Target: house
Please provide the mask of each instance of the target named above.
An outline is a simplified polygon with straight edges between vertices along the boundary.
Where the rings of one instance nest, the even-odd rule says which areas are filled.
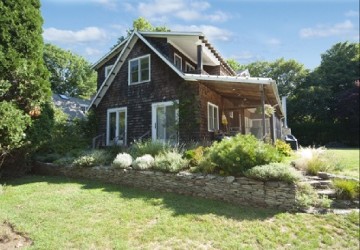
[[[68,120],[72,120],[76,118],[82,119],[85,118],[85,113],[88,108],[90,104],[90,100],[87,100],[74,97],[71,97],[64,94],[55,94],[55,92],[52,96],[53,102],[56,107],[61,109],[64,113],[68,115]]]
[[[275,81],[269,78],[238,76],[201,32],[142,32],[134,31],[130,36],[95,63],[93,67],[98,73],[98,90],[90,105],[95,111],[99,120],[99,138],[103,137],[105,145],[122,144],[127,144],[135,140],[142,138],[172,142],[195,140],[214,140],[219,133],[230,134],[241,133],[245,134],[252,133],[260,139],[267,137],[273,140],[281,137],[281,133],[283,113]],[[264,111],[266,107],[272,107],[275,113],[267,115]]]

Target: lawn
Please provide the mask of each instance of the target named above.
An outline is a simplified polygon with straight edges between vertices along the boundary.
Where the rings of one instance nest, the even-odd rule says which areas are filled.
[[[13,180],[8,180],[0,193],[0,223],[6,221],[14,225],[17,230],[24,233],[33,240],[32,249],[317,249],[321,248],[336,249],[359,249],[359,213],[353,213],[346,215],[312,215],[300,213],[286,213],[273,210],[239,207],[221,202],[164,193],[152,192],[89,181],[69,179],[64,177],[30,176]]]
[[[332,155],[338,160],[339,160],[344,169],[336,173],[340,174],[355,177],[359,179],[359,149],[327,149],[328,153]]]

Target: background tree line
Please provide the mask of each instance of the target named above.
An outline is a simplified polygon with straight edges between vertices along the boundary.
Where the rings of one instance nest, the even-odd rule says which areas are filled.
[[[287,104],[288,124],[291,128],[293,133],[299,140],[301,145],[324,145],[333,142],[341,143],[350,146],[359,146],[359,89],[360,69],[359,64],[360,52],[358,43],[341,42],[332,46],[331,48],[321,55],[321,62],[319,66],[311,71],[305,68],[304,65],[292,59],[291,60],[279,59],[273,62],[259,61],[245,65],[241,65],[233,59],[227,61],[235,70],[241,70],[248,69],[252,76],[269,77],[273,78],[277,83],[280,96],[287,96],[288,100]]]

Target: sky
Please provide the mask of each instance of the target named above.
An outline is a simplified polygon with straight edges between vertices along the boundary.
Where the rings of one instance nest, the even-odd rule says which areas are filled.
[[[257,61],[274,61],[280,58],[293,59],[303,64],[307,68],[312,70],[321,64],[321,55],[338,42],[359,42],[359,0],[353,0],[135,0],[41,0],[41,10],[44,21],[43,28],[43,38],[46,43],[51,43],[84,57],[91,63],[94,63],[110,50],[120,36],[126,35],[126,30],[132,27],[133,20],[143,16],[154,26],[166,26],[173,31],[198,31],[203,32],[210,42],[220,53],[226,59],[234,59],[241,64],[246,64]]]

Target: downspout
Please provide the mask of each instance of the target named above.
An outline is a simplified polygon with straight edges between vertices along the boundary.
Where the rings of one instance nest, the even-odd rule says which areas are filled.
[[[203,45],[199,44],[197,46],[197,70],[199,73],[200,75],[203,69],[202,51],[202,46]]]
[[[287,101],[287,96],[283,96],[282,99],[282,107],[284,114],[284,127],[287,128],[288,128],[287,119],[287,106],[286,99]]]
[[[265,140],[266,132],[265,113],[265,99],[264,86],[262,83],[260,87],[261,96],[261,100],[262,116],[262,135],[264,142]]]

